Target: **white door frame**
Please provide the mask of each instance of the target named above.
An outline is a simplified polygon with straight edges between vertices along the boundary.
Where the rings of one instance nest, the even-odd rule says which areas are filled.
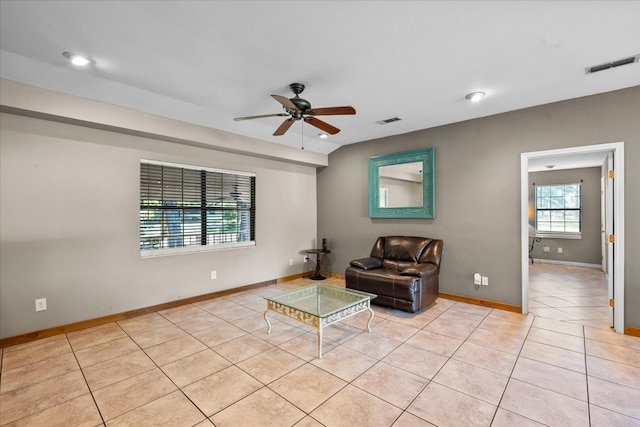
[[[523,314],[528,314],[529,260],[528,204],[529,190],[528,164],[530,159],[534,159],[553,156],[602,152],[613,152],[613,161],[615,176],[613,183],[613,233],[615,237],[615,249],[608,255],[613,256],[613,267],[615,274],[611,274],[613,278],[614,296],[615,301],[614,324],[615,332],[624,333],[624,239],[624,142],[619,142],[525,153],[521,153],[521,239],[522,301],[522,310]]]
[[[605,182],[606,196],[604,207],[605,215],[604,241],[607,257],[606,261],[607,263],[606,271],[608,287],[608,300],[615,299],[615,268],[614,264],[615,258],[615,244],[610,241],[609,236],[615,234],[614,227],[614,185],[615,179],[613,180],[608,177],[608,171],[615,170],[614,161],[614,155],[612,151],[607,155],[606,164]],[[615,327],[615,307],[609,307],[609,322],[611,327]]]

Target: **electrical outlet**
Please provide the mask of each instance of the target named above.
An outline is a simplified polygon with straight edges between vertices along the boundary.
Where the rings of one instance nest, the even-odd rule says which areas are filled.
[[[217,271],[211,271],[211,280],[213,280],[217,279]]]
[[[307,263],[308,262],[310,258],[307,256],[306,255],[303,259],[303,263]]]
[[[543,252],[548,253],[550,252],[550,248],[548,247],[543,247]]]
[[[488,286],[489,282],[488,284],[488,277],[484,276],[482,278],[482,285],[484,286]]]
[[[481,285],[481,275],[479,273],[475,273],[474,276],[474,285]]]
[[[35,310],[36,312],[43,311],[47,310],[47,303],[46,298],[35,299]]]
[[[563,253],[563,249],[562,248],[558,248],[558,253]]]
[[[293,264],[293,259],[289,259],[289,265],[292,266]]]

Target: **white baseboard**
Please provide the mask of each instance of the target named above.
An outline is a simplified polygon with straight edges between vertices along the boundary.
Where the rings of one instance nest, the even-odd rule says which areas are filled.
[[[534,259],[535,264],[536,263],[545,264],[552,264],[565,265],[582,267],[602,269],[602,265],[598,264],[583,263],[566,261],[553,260],[543,259]]]

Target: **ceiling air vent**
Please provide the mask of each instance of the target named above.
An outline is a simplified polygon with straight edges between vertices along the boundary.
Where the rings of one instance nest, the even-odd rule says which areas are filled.
[[[585,70],[586,74],[589,74],[617,67],[634,63],[639,61],[640,54],[634,56],[602,64],[586,68]]]
[[[393,118],[386,119],[384,120],[377,121],[375,122],[381,125],[384,125],[390,123],[398,121],[402,120],[401,119],[397,117],[393,117]]]

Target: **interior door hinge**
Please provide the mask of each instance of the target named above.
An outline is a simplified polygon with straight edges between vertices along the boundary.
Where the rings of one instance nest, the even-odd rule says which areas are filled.
[[[614,174],[615,176],[614,170],[610,170],[609,173],[609,178],[614,179]]]
[[[609,242],[611,243],[615,243],[615,236],[616,235],[612,234],[609,237]]]
[[[615,301],[614,299],[610,299],[609,302],[609,306],[613,308],[615,305]]]

